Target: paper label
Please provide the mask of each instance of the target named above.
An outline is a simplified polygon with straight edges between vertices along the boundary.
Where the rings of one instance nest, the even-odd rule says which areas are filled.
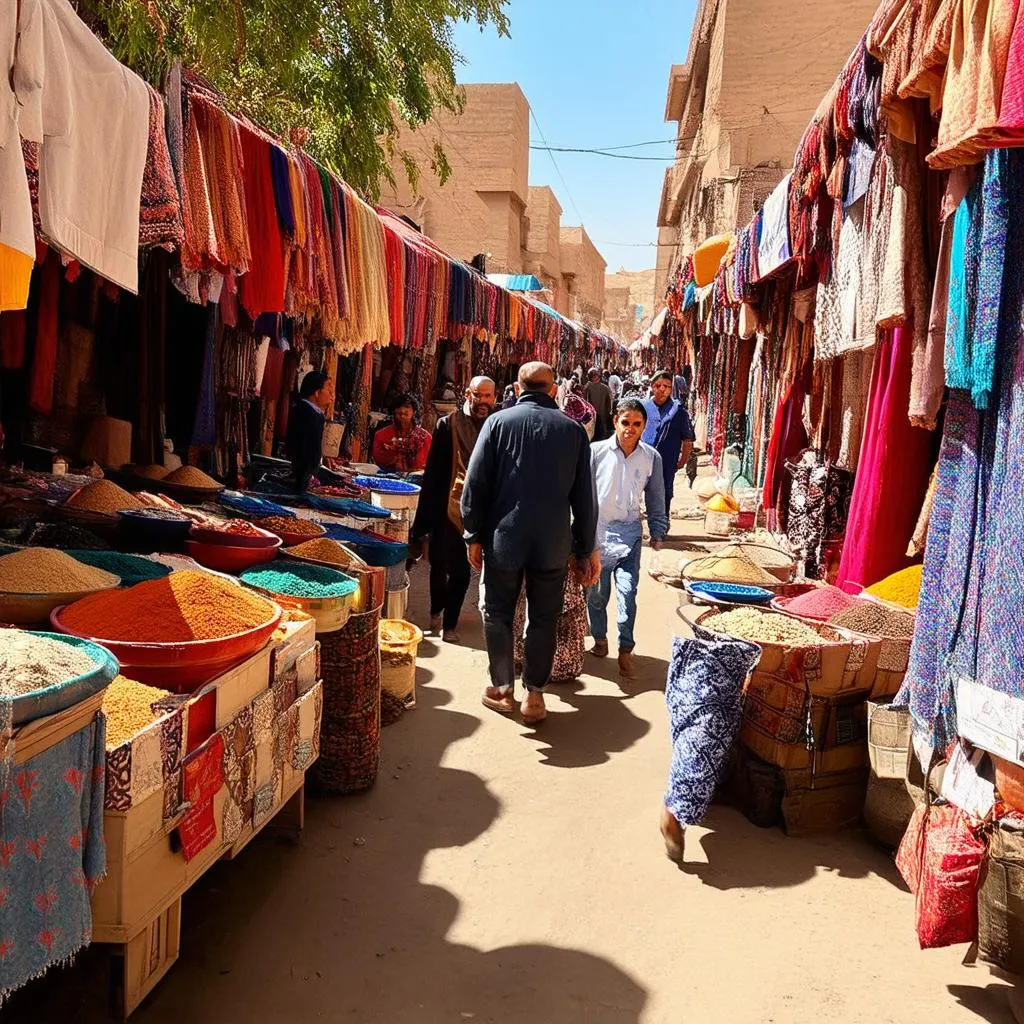
[[[976,819],[986,819],[992,812],[995,800],[994,785],[979,774],[979,768],[987,753],[981,749],[975,749],[969,753],[965,751],[963,742],[958,742],[954,747],[943,777],[941,796]]]
[[[1024,765],[1024,700],[988,688],[965,676],[955,675],[954,680],[957,705],[957,732],[976,746],[1016,763]]]

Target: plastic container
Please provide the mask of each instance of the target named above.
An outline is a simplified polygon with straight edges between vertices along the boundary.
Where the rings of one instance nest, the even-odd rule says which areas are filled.
[[[408,608],[410,587],[407,585],[401,589],[387,591],[384,604],[384,614],[387,619],[403,619]]]
[[[129,678],[178,693],[188,693],[243,661],[266,645],[281,620],[283,610],[275,603],[273,615],[267,622],[241,633],[217,639],[174,643],[143,643],[115,641],[85,636],[64,626],[61,619],[64,605],[51,612],[50,620],[54,628],[63,633],[100,644],[111,652]]]
[[[416,657],[419,644],[423,638],[423,633],[418,627],[402,619],[381,619],[378,628],[378,633],[381,658],[381,688],[404,702],[407,707],[415,707],[415,687]]]
[[[31,634],[61,642],[80,649],[92,657],[96,664],[92,671],[51,686],[16,696],[12,700],[13,725],[18,726],[44,716],[58,713],[105,689],[119,672],[119,665],[114,656],[102,646],[80,638],[58,633],[39,631]]]
[[[342,572],[334,571],[338,583],[347,583],[351,585],[348,593],[342,595],[322,598],[310,598],[284,594],[262,587],[258,581],[260,577],[258,568],[241,573],[240,579],[253,590],[286,608],[299,610],[313,618],[316,624],[315,629],[318,634],[333,632],[345,626],[357,602],[359,586],[358,581]],[[302,564],[295,566],[295,571],[301,575],[304,570]]]
[[[186,553],[204,567],[220,572],[236,574],[254,566],[274,560],[282,543],[280,538],[274,537],[272,544],[262,547],[241,547],[195,540],[186,540],[185,545]]]
[[[421,488],[417,485],[404,481],[381,477],[365,477],[361,476],[354,479],[356,485],[370,490],[372,503],[384,509],[394,510],[415,508],[418,504]]]
[[[714,536],[729,536],[736,518],[734,513],[719,512],[710,510],[705,513],[704,527],[705,533]]]
[[[705,597],[712,601],[719,601],[736,604],[764,604],[770,602],[773,596],[772,591],[760,587],[737,584],[708,582],[695,582],[687,585],[688,590],[700,597]]]

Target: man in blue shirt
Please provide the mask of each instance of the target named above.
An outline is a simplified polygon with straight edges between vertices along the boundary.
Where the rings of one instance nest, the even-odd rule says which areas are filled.
[[[658,370],[651,380],[651,396],[643,402],[647,415],[647,424],[643,437],[644,442],[657,449],[661,457],[663,467],[666,515],[670,517],[676,471],[685,466],[691,454],[695,435],[689,415],[681,402],[672,398],[673,376],[668,370]]]
[[[607,657],[607,611],[613,580],[617,595],[618,658],[620,674],[627,679],[634,676],[633,654],[642,540],[641,496],[646,506],[652,548],[659,549],[669,527],[664,496],[664,475],[660,456],[655,449],[641,440],[647,420],[644,404],[637,399],[627,398],[620,401],[614,417],[614,436],[592,446],[591,457],[598,508],[597,547],[601,564],[600,580],[588,591],[588,608],[591,632],[596,641],[591,652],[597,657]]]

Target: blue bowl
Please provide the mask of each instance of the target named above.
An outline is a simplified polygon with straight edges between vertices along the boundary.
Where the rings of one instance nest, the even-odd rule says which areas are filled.
[[[420,493],[421,489],[418,485],[406,481],[377,476],[356,476],[353,481],[357,486],[380,493],[396,495],[410,495]]]
[[[188,518],[162,517],[153,514],[155,510],[126,510],[119,513],[120,524],[119,531],[129,547],[154,550],[180,545],[188,535],[193,522]]]
[[[366,519],[387,520],[390,516],[390,511],[355,498],[344,498],[306,494],[305,497],[311,507],[320,511]]]
[[[769,602],[773,596],[772,592],[761,587],[725,583],[703,582],[689,583],[689,591],[713,601],[721,601],[742,604],[764,604]]]
[[[13,725],[22,725],[41,717],[58,713],[105,689],[119,673],[119,664],[113,655],[104,647],[87,640],[58,633],[32,631],[32,635],[49,638],[85,650],[97,664],[94,670],[69,680],[13,698]]]
[[[325,528],[327,537],[338,541],[351,549],[370,566],[379,567],[389,567],[405,561],[408,557],[408,544],[381,540],[353,528],[331,524],[322,524]]]

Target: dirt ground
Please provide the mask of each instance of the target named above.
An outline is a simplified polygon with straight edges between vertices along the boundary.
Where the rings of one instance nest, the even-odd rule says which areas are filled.
[[[666,860],[656,826],[669,753],[663,690],[678,595],[644,576],[638,628],[639,679],[625,687],[615,678],[614,661],[588,661],[587,674],[575,684],[551,687],[548,720],[535,731],[483,709],[479,701],[486,665],[477,617],[468,601],[460,648],[424,642],[418,676],[418,706],[384,732],[380,775],[374,788],[359,796],[309,799],[306,831],[297,845],[269,837],[256,840],[236,862],[216,866],[186,898],[181,959],[134,1019],[139,1024],[234,1024],[238,1022],[496,1022],[500,1024],[801,1024],[826,1020],[850,1024],[1011,1022],[1004,989],[985,968],[960,967],[964,948],[920,952],[913,932],[913,899],[901,886],[890,856],[857,831],[799,839],[755,827],[734,810],[718,806],[689,838],[685,871]],[[17,995],[0,1019],[44,1024],[73,1017],[80,1024],[105,1021],[101,960],[86,955],[75,970],[57,971]],[[423,622],[425,570],[416,570],[412,617]]]

